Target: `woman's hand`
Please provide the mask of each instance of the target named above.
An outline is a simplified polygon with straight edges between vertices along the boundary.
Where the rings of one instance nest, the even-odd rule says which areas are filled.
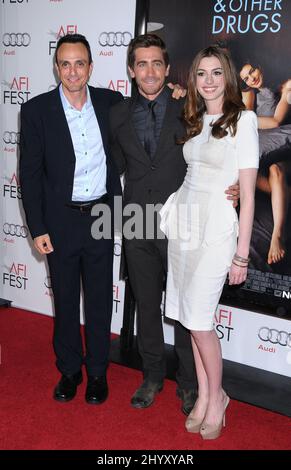
[[[246,280],[247,276],[247,266],[244,266],[240,267],[232,263],[229,273],[229,285],[237,285],[242,283]]]

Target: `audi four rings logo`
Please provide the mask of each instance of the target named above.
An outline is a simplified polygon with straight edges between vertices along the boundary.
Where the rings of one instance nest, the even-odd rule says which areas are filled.
[[[13,132],[5,131],[3,135],[3,140],[5,144],[11,144],[15,145],[20,143],[20,133],[18,132]]]
[[[261,340],[265,342],[269,342],[273,344],[278,344],[282,346],[286,346],[291,347],[291,333],[289,333],[285,331],[280,331],[276,329],[265,327],[261,327],[259,331],[258,335]]]
[[[31,41],[31,36],[27,33],[4,33],[2,41],[4,46],[7,47],[19,47],[23,46],[25,47],[29,46],[29,45]]]
[[[5,235],[16,236],[16,237],[27,238],[28,236],[28,229],[26,226],[22,226],[13,224],[5,223],[3,226],[3,231]]]
[[[98,39],[99,44],[103,47],[107,46],[111,47],[116,46],[128,46],[132,38],[132,36],[130,32],[102,32],[99,37],[99,41]]]

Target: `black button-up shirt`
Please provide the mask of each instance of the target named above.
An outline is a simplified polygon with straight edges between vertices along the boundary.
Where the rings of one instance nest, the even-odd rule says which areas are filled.
[[[148,103],[151,102],[139,93],[135,108],[134,109],[132,118],[134,127],[138,137],[144,147],[144,137],[145,133],[146,119],[148,112]],[[154,110],[156,119],[155,130],[155,142],[153,142],[154,152],[155,153],[157,148],[157,144],[159,139],[165,115],[166,108],[169,95],[170,91],[166,85],[159,95],[155,98],[156,104]]]

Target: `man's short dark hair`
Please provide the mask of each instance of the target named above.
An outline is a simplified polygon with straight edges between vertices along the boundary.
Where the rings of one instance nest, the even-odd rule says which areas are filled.
[[[92,63],[92,56],[90,47],[89,43],[84,35],[79,34],[75,33],[76,34],[68,34],[63,36],[58,40],[55,53],[55,60],[56,64],[58,64],[57,55],[57,53],[61,45],[65,43],[82,43],[86,48],[88,53],[89,65]]]
[[[135,53],[136,49],[141,48],[148,48],[152,46],[157,47],[161,49],[166,67],[168,66],[169,62],[169,56],[164,41],[158,36],[154,34],[143,34],[145,35],[140,35],[130,41],[128,48],[127,61],[129,67],[133,70],[135,59]]]

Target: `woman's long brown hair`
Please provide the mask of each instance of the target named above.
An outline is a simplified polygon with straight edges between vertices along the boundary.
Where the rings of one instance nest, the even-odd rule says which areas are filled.
[[[227,51],[217,46],[209,46],[198,53],[194,59],[189,72],[188,83],[188,91],[185,104],[183,117],[186,124],[186,136],[179,142],[183,143],[195,136],[201,133],[203,125],[203,116],[206,111],[206,106],[204,100],[197,90],[197,73],[201,60],[206,57],[217,57],[221,64],[223,70],[225,85],[224,97],[222,115],[213,125],[212,130],[212,135],[219,139],[227,135],[227,128],[233,137],[236,133],[238,120],[242,110],[246,109],[242,100],[242,96],[239,83],[239,79],[234,65]]]

